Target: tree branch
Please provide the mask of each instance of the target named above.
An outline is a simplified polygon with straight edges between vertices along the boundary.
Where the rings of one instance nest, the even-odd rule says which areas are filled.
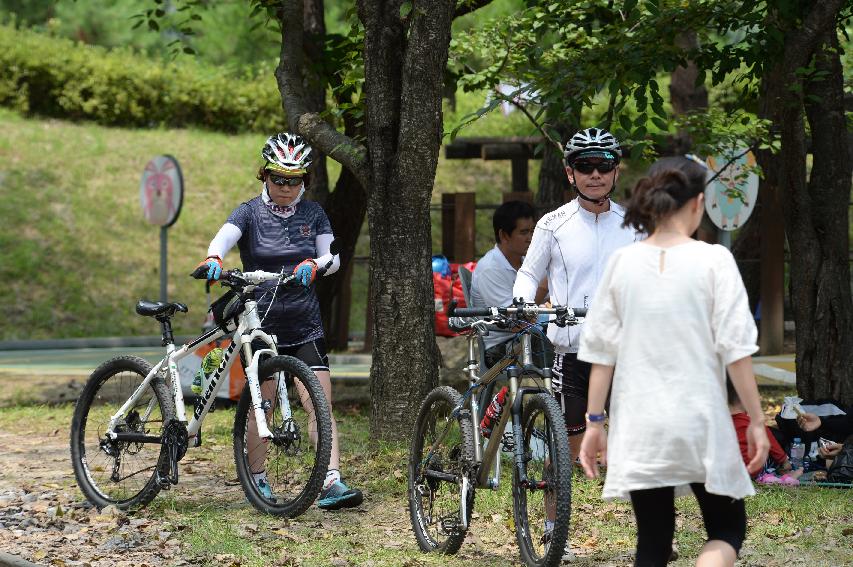
[[[304,5],[302,0],[283,3],[279,16],[282,35],[280,61],[275,73],[282,100],[282,104],[291,129],[303,136],[320,151],[347,167],[365,188],[369,187],[370,173],[366,148],[351,138],[338,131],[318,114],[309,110],[304,85],[304,54],[303,50],[304,18]]]
[[[513,105],[521,111],[528,119],[540,132],[546,140],[550,143],[562,154],[563,150],[563,147],[559,140],[554,140],[542,126],[537,121],[527,109],[519,102],[513,98],[524,89],[520,88],[507,97],[500,92],[496,90],[496,97],[501,99]]]
[[[454,19],[475,11],[491,3],[493,0],[463,0],[461,4],[457,6],[453,16]]]

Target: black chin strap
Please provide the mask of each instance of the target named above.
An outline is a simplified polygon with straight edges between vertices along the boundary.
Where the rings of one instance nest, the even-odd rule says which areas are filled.
[[[600,206],[606,203],[610,196],[614,192],[616,188],[615,179],[610,191],[605,195],[599,199],[594,199],[589,197],[582,193],[574,182],[572,182],[572,186],[579,198],[584,200],[595,204]]]

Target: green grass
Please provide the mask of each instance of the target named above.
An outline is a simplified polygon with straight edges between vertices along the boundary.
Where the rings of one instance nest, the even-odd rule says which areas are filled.
[[[6,284],[6,292],[0,295],[0,308],[7,316],[0,340],[139,335],[158,335],[158,324],[134,314],[133,307],[139,298],[159,298],[160,229],[144,222],[139,199],[139,182],[144,165],[155,155],[169,153],[179,159],[185,182],[183,209],[176,224],[168,230],[168,298],[189,304],[190,314],[175,318],[175,331],[180,334],[196,334],[204,319],[206,304],[202,285],[186,276],[206,254],[208,243],[236,205],[254,196],[259,190],[254,174],[259,163],[259,149],[265,138],[261,135],[227,135],[188,129],[132,130],[61,121],[23,118],[7,109],[0,110],[0,219],[0,277]],[[446,160],[441,156],[436,177],[434,203],[444,191],[477,191],[479,203],[499,203],[501,192],[509,187],[510,167],[509,162]],[[352,331],[363,331],[367,276],[366,263],[356,266]],[[485,210],[478,215],[478,250],[483,254],[492,244],[490,213]],[[503,131],[499,114],[476,125],[469,135]],[[465,95],[460,102],[475,107],[478,95]],[[329,160],[330,179],[335,180],[340,166]],[[369,254],[369,240],[363,237],[358,254]],[[434,250],[440,251],[440,225],[434,231]],[[530,183],[535,187],[538,164],[531,164]],[[234,251],[225,259],[228,266],[239,263]]]
[[[315,508],[295,520],[288,520],[260,515],[245,502],[239,489],[214,480],[204,483],[192,477],[169,492],[163,492],[139,515],[162,523],[162,530],[174,532],[184,544],[183,557],[198,565],[219,565],[234,560],[245,566],[281,565],[445,565],[516,564],[518,556],[513,529],[509,461],[504,462],[501,488],[496,491],[478,490],[469,538],[455,558],[420,553],[411,532],[406,505],[406,445],[375,445],[370,442],[367,412],[353,408],[336,413],[342,436],[342,470],[348,482],[366,492],[366,502],[361,510],[326,514]],[[794,557],[809,565],[842,565],[849,560],[853,514],[850,491],[836,489],[763,487],[746,502],[750,528],[742,554],[742,565],[785,565]],[[630,504],[601,501],[601,480],[588,480],[577,471],[573,477],[571,545],[582,552],[575,565],[620,565],[630,562],[636,535]],[[189,451],[182,465],[218,478],[235,479],[231,450],[232,409],[221,409],[209,415],[204,425],[204,446]],[[64,444],[72,410],[70,405],[54,406],[28,406],[0,409],[0,431],[41,435]],[[692,565],[704,539],[699,509],[692,497],[677,500],[677,542],[681,556],[675,566]],[[778,395],[765,396],[772,413]],[[73,480],[63,479],[62,485],[73,488]]]

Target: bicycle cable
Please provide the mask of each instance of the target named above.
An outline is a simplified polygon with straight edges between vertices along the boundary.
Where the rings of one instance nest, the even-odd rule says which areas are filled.
[[[276,284],[273,288],[273,295],[266,310],[264,314],[260,319],[261,323],[263,323],[272,307],[277,293],[278,288],[281,284],[284,277],[283,268],[279,275],[279,278]],[[267,290],[261,297],[258,302],[270,293]]]

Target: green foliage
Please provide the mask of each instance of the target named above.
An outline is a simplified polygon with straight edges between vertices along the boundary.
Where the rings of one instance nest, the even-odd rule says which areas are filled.
[[[234,71],[249,68],[254,69],[260,64],[266,65],[277,60],[281,32],[257,14],[252,13],[252,3],[244,0],[228,2],[201,2],[197,0],[113,0],[108,2],[65,0],[0,0],[0,19],[13,17],[20,25],[57,36],[107,48],[130,47],[158,59],[172,58],[181,53],[195,53],[204,62]]]
[[[282,130],[286,124],[281,107],[280,96],[270,68],[263,74],[255,73],[236,79],[217,69],[191,60],[183,60],[164,64],[153,62],[128,49],[109,50],[2,25],[0,29],[0,66],[6,71],[0,78],[0,104],[22,112],[80,120],[91,120],[104,125],[145,127],[168,124],[173,127],[196,126],[225,132]]]
[[[778,133],[772,132],[770,122],[744,110],[729,111],[719,108],[712,108],[698,112],[692,112],[676,118],[675,127],[690,131],[696,152],[702,155],[727,155],[749,146],[754,149],[768,149],[775,152],[779,150]]]
[[[759,41],[744,31],[759,25],[766,5],[716,0],[687,2],[647,0],[588,0],[566,3],[530,0],[525,10],[483,24],[451,42],[451,68],[460,75],[459,84],[465,89],[493,89],[500,83],[515,85],[518,91],[502,98],[526,95],[529,119],[545,134],[552,133],[556,124],[573,124],[583,115],[585,126],[599,125],[612,131],[637,154],[650,158],[655,145],[666,145],[667,139],[675,130],[671,127],[672,118],[659,80],[689,60],[700,60],[702,69],[698,83],[704,82],[708,70],[714,83],[729,81],[730,107],[742,108],[746,100],[754,99],[755,79],[745,66],[743,55]],[[706,122],[704,135],[711,144],[727,144],[738,131],[729,128],[720,132],[720,140],[710,140],[717,134],[712,122]],[[463,118],[463,125],[490,113],[497,105],[496,100]],[[680,41],[685,30],[697,33],[699,48],[683,48]],[[752,139],[741,138],[739,145],[752,145]]]

